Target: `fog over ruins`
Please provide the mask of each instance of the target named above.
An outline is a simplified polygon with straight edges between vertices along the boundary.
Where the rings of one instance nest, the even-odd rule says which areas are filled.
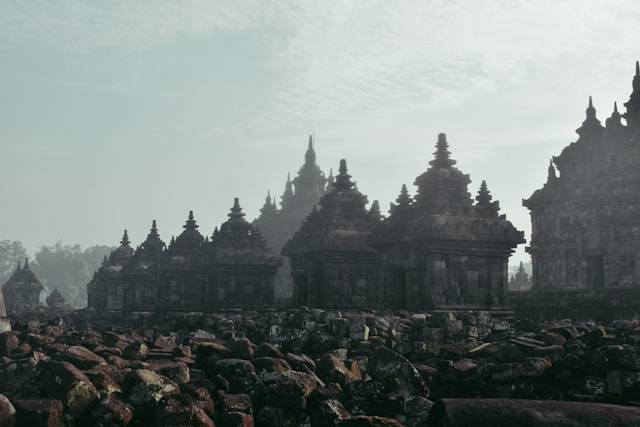
[[[329,2],[260,1],[224,2],[29,2],[0,4],[0,118],[0,179],[4,206],[0,220],[0,427],[41,426],[419,427],[424,426],[640,426],[640,37],[638,5],[631,1],[504,2],[495,0],[480,4],[455,1]]]

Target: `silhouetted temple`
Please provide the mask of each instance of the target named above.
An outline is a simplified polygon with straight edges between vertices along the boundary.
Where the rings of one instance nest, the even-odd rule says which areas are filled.
[[[260,215],[253,221],[253,225],[258,228],[274,252],[279,253],[287,242],[300,227],[307,216],[325,193],[330,190],[333,179],[332,174],[327,178],[316,163],[316,155],[313,144],[313,137],[309,136],[308,146],[305,156],[305,162],[299,170],[297,176],[292,180],[288,175],[283,195],[281,196],[280,209],[278,209],[276,200],[268,193],[264,204],[260,211]]]
[[[520,262],[517,272],[511,276],[508,287],[510,291],[527,291],[531,289],[532,285],[532,281],[530,275],[526,271],[523,262]]]
[[[62,308],[65,304],[65,300],[64,298],[60,293],[56,287],[46,299],[47,306],[50,308]]]
[[[15,313],[19,313],[33,310],[39,306],[39,301],[40,295],[44,288],[29,266],[28,259],[26,259],[24,266],[18,265],[14,272],[3,286],[2,291],[6,307],[6,311],[10,314]]]
[[[289,242],[284,247],[283,254],[290,257],[294,284],[294,298],[298,303],[321,307],[359,307],[380,305],[383,301],[379,278],[379,257],[371,245],[371,233],[379,218],[366,210],[367,198],[356,189],[347,170],[346,161],[343,159],[331,190],[319,200],[320,210],[315,208]]]
[[[548,168],[547,182],[522,203],[531,211],[532,229],[531,245],[526,249],[532,256],[534,289],[585,288],[589,289],[635,287],[640,286],[640,176],[640,67],[637,62],[631,97],[625,104],[626,113],[622,116],[614,103],[613,112],[603,126],[596,116],[596,111],[590,97],[585,120],[576,131],[578,139],[564,148],[559,156],[553,157]]]
[[[499,215],[499,203],[493,200],[484,180],[474,201],[467,189],[471,178],[455,167],[456,161],[451,159],[445,134],[440,133],[429,169],[415,179],[416,195],[411,199],[404,185],[395,205],[391,205],[390,216],[380,224],[376,233],[375,245],[384,257],[383,277],[389,298],[396,296],[395,305],[408,308],[429,307],[453,307],[480,308],[499,307],[507,304],[506,295],[508,276],[508,259],[517,245],[524,242],[523,232],[518,230],[507,220],[505,215]]]
[[[252,223],[265,238],[269,246],[275,253],[280,254],[285,244],[300,227],[307,216],[317,204],[320,198],[329,190],[334,179],[332,174],[327,178],[316,162],[313,137],[309,136],[308,145],[305,155],[304,163],[293,180],[288,175],[283,194],[280,199],[280,208],[279,210],[275,199],[268,191],[264,205],[260,210],[260,214]],[[275,289],[275,297],[280,303],[290,301],[292,292],[291,269],[288,258],[285,257],[276,277]]]
[[[214,231],[211,239],[203,237],[191,211],[184,227],[183,232],[166,247],[159,235],[155,220],[145,241],[135,251],[131,248],[126,229],[119,248],[112,252],[87,286],[89,308],[100,313],[133,313],[179,311],[209,311],[219,307],[263,307],[273,304],[273,285],[275,273],[281,262],[280,258],[273,255],[266,242],[255,228],[244,219],[244,214],[236,197],[227,221]]]
[[[499,211],[498,201],[493,201],[486,182],[482,182],[474,202],[467,189],[471,178],[455,167],[456,161],[451,159],[445,134],[439,134],[431,166],[414,181],[418,192],[411,198],[405,184],[385,219],[376,200],[367,209],[368,199],[357,188],[348,172],[346,160],[341,160],[338,175],[327,179],[317,165],[311,137],[304,164],[293,181],[288,179],[279,210],[269,194],[258,218],[250,225],[236,199],[226,222],[209,237],[203,237],[191,211],[180,235],[166,246],[159,236],[155,221],[145,241],[134,251],[125,230],[120,247],[114,250],[95,274],[87,288],[89,308],[99,313],[197,312],[236,307],[266,307],[275,305],[277,274],[294,284],[287,303],[320,307],[350,308],[363,307],[501,309],[507,305],[507,260],[517,245],[524,242],[523,235]],[[281,268],[283,258],[274,255],[272,249],[282,246],[285,263],[290,260],[291,268]]]
[[[467,190],[470,178],[454,167],[456,162],[451,159],[445,135],[440,133],[436,147],[435,158],[426,172],[416,178],[417,194],[412,200],[405,185],[386,219],[381,218],[378,204],[374,203],[368,212],[365,207],[367,200],[354,186],[346,170],[346,162],[342,161],[332,190],[320,199],[320,209],[311,213],[301,228],[285,247],[283,253],[292,259],[296,303],[325,307],[392,306],[412,309],[438,307],[497,308],[505,305],[508,278],[507,261],[514,248],[524,241],[523,232],[519,231],[502,215],[498,215],[499,205],[492,198],[484,181],[474,202]]]

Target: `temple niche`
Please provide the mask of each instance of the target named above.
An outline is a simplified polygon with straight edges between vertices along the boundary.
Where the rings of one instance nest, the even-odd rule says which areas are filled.
[[[379,256],[371,245],[371,233],[379,218],[366,209],[367,197],[359,192],[352,181],[347,169],[346,161],[343,159],[331,190],[319,200],[319,209],[314,209],[293,237],[284,247],[283,254],[290,258],[294,283],[294,303],[319,307],[356,307],[377,306],[383,303],[383,295],[381,291],[379,277]]]
[[[16,269],[4,285],[2,289],[6,310],[8,314],[18,314],[35,310],[40,304],[40,295],[44,288],[29,266],[28,258],[26,259],[23,267],[19,262]]]
[[[522,203],[530,210],[532,225],[532,240],[526,251],[532,255],[534,289],[585,289],[638,287],[640,283],[640,191],[638,185],[640,178],[640,66],[637,62],[630,100],[625,103],[626,111],[622,116],[615,103],[612,113],[603,126],[596,116],[596,111],[590,97],[584,122],[576,131],[578,139],[564,148],[561,153],[550,161],[546,183]],[[624,117],[626,125],[621,122]]]
[[[412,198],[404,184],[395,204],[391,205],[390,216],[377,225],[374,235],[374,245],[382,256],[382,278],[387,299],[393,302],[395,306],[412,309],[423,308],[499,308],[507,304],[508,259],[517,245],[524,242],[523,232],[518,230],[507,220],[505,215],[499,215],[499,202],[493,201],[486,182],[482,182],[474,201],[468,191],[470,177],[455,167],[456,161],[451,159],[445,134],[441,133],[438,137],[434,159],[430,163],[429,169],[415,179],[417,194]]]
[[[275,274],[281,262],[281,258],[274,255],[258,231],[244,219],[244,214],[236,197],[227,222],[213,232],[211,241],[201,234],[192,210],[178,238],[172,238],[168,248],[160,237],[155,219],[145,241],[134,250],[131,246],[126,229],[119,248],[113,251],[87,285],[88,308],[99,314],[128,314],[143,315],[153,313],[210,311],[217,308],[242,307],[263,307],[273,304],[273,286]]]
[[[313,138],[309,136],[308,145],[304,158],[304,162],[293,181],[288,174],[283,194],[280,199],[280,209],[275,198],[268,192],[263,206],[260,210],[260,214],[252,223],[265,238],[269,246],[274,253],[279,254],[286,243],[300,227],[307,216],[318,203],[319,199],[331,189],[334,178],[332,173],[327,177],[317,164]],[[285,257],[276,277],[274,303],[289,303],[292,297],[292,289],[291,268],[289,259]]]

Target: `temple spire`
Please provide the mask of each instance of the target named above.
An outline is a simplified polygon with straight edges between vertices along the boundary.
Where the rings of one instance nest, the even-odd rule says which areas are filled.
[[[410,205],[412,201],[411,197],[409,194],[406,184],[402,184],[401,191],[399,195],[396,200],[396,203],[401,207],[405,207]]]
[[[182,227],[186,230],[195,230],[199,227],[196,222],[194,218],[194,214],[192,209],[191,211],[190,209],[188,218],[184,226]]]
[[[127,229],[125,229],[121,240],[120,243],[121,243],[121,247],[128,247],[130,246],[130,242]]]
[[[586,118],[580,127],[576,129],[576,133],[580,136],[581,139],[587,137],[595,137],[599,135],[603,128],[600,122],[596,116],[596,110],[593,105],[593,101],[591,96],[589,96],[588,106],[586,110]]]
[[[232,221],[238,221],[243,219],[243,218],[246,214],[243,213],[239,203],[239,198],[235,196],[234,200],[234,204],[228,216]]]
[[[589,96],[588,108],[586,110],[586,115],[587,119],[596,118],[596,111],[593,105],[593,103],[592,96]]]
[[[456,164],[456,161],[450,158],[449,146],[446,137],[446,133],[439,133],[436,145],[436,150],[434,153],[435,159],[429,162],[431,166],[439,168],[449,168],[455,164]]]
[[[30,258],[26,257],[25,258],[24,268],[22,269],[29,269],[29,259]]]
[[[481,206],[488,206],[491,204],[492,198],[486,182],[485,180],[482,180],[478,193],[475,199],[476,199],[478,205]]]
[[[313,135],[309,135],[308,143],[308,147],[306,152],[305,155],[305,163],[308,164],[315,164],[316,162],[316,155],[313,144]]]
[[[157,223],[155,219],[153,220],[152,221],[152,225],[149,233],[147,237],[147,239],[154,239],[159,238],[158,228],[157,227]]]
[[[277,208],[274,197],[273,201],[271,195],[270,190],[269,190],[265,199],[265,203],[264,204],[260,210],[260,216],[262,217],[269,216],[273,216],[277,214]]]
[[[334,188],[339,189],[345,190],[353,188],[353,184],[351,181],[351,177],[348,173],[347,163],[345,159],[340,159],[339,173],[336,178],[334,184],[333,183]]]
[[[621,128],[622,126],[621,117],[622,117],[618,110],[617,106],[617,102],[614,102],[614,108],[612,113],[610,117],[606,119],[605,123],[606,127],[608,130]]]
[[[333,174],[333,168],[330,168],[330,173],[328,178],[327,179],[327,188],[328,190],[331,189],[335,181],[335,178]]]
[[[382,219],[382,216],[380,206],[378,200],[374,200],[369,210],[369,214],[371,215],[374,220],[378,221]]]

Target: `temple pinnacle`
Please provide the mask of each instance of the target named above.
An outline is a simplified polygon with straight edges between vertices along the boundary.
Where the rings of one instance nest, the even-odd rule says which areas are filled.
[[[342,174],[346,174],[348,171],[346,160],[347,159],[342,159],[340,160],[339,173]]]
[[[194,230],[198,228],[199,227],[196,222],[194,218],[194,214],[192,209],[189,212],[188,218],[184,226],[182,227],[186,230]]]
[[[450,158],[450,153],[448,149],[449,146],[446,137],[446,133],[439,133],[436,145],[436,152],[434,152],[435,159],[429,162],[429,164],[435,167],[442,168],[448,168],[454,165],[456,161]]]
[[[125,229],[120,243],[122,247],[127,247],[130,245],[130,241],[128,236],[128,232],[127,229]]]
[[[242,219],[245,215],[242,211],[242,209],[240,206],[238,197],[234,197],[234,204],[232,208],[231,207],[231,212],[227,216],[233,220],[238,220]]]

